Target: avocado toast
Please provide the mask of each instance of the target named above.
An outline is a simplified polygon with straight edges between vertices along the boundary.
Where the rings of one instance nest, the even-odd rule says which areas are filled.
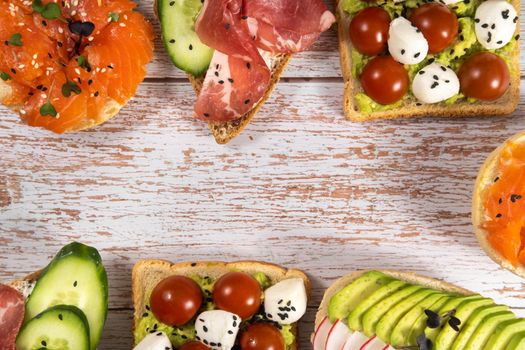
[[[207,342],[205,336],[199,337],[199,321],[211,311],[230,311],[243,320],[229,334],[235,335],[230,341],[236,344],[249,327],[263,323],[274,326],[278,329],[286,350],[296,350],[298,345],[297,321],[304,313],[311,288],[309,279],[301,270],[287,269],[272,264],[252,261],[244,261],[228,263],[220,262],[196,262],[172,263],[162,260],[143,260],[134,265],[132,276],[132,295],[135,312],[134,311],[133,331],[135,343],[139,345],[150,334],[161,332],[167,335],[171,344],[177,348],[196,341],[200,341],[213,349],[218,348],[226,349],[230,347],[224,342],[220,348],[213,342]],[[171,278],[188,279],[201,291],[202,297],[193,313],[185,320],[178,322],[167,317],[167,321],[177,325],[172,325],[159,321],[158,317],[164,317],[154,308],[156,289]],[[242,274],[245,279],[256,281],[261,299],[253,305],[255,309],[247,315],[235,310],[230,310],[217,296],[219,285],[223,279],[232,274]],[[289,306],[281,305],[289,316],[278,315],[271,310],[270,302],[275,299],[269,294],[272,289],[279,294],[292,293],[279,298],[288,301]],[[235,300],[236,306],[241,304],[242,296]],[[280,292],[275,289],[279,286],[286,287]],[[213,323],[217,325],[221,324],[220,318]],[[290,282],[295,282],[300,284],[285,285]],[[304,304],[301,294],[304,289]],[[212,326],[208,333],[213,333]],[[184,304],[189,303],[186,297]],[[238,336],[232,332],[240,332]]]
[[[507,306],[497,305],[490,299],[453,285],[441,281],[411,273],[392,271],[360,271],[351,273],[339,279],[326,291],[316,317],[315,333],[312,337],[315,350],[324,349],[325,344],[339,344],[344,350],[361,349],[408,349],[408,348],[452,350],[474,350],[519,349],[518,345],[523,343],[525,335],[524,319],[518,318],[511,312]]]
[[[434,53],[429,51],[428,55],[420,55],[417,64],[402,64],[398,62],[399,69],[405,71],[406,77],[402,83],[405,87],[405,92],[399,94],[398,98],[381,104],[369,96],[363,87],[363,72],[369,63],[377,57],[389,57],[386,39],[392,35],[391,28],[389,33],[388,24],[405,17],[411,19],[411,15],[420,7],[434,5],[422,0],[411,0],[398,2],[382,0],[374,2],[347,0],[337,0],[337,9],[340,57],[344,80],[344,110],[347,118],[356,121],[364,121],[376,119],[389,119],[422,116],[440,116],[453,117],[507,114],[514,112],[519,100],[520,77],[519,60],[519,18],[509,18],[510,22],[516,26],[516,30],[509,42],[501,48],[488,50],[480,44],[476,30],[477,24],[483,25],[476,16],[476,11],[482,2],[478,0],[466,1],[446,1],[435,6],[447,7],[443,4],[448,3],[448,8],[456,18],[456,26],[453,39],[446,48]],[[509,86],[505,88],[503,95],[490,101],[465,96],[467,78],[463,78],[460,72],[465,63],[477,53],[491,53],[502,59],[498,63],[504,62],[508,68],[506,73]],[[384,36],[384,46],[379,56],[367,55],[357,50],[350,37],[350,29],[353,18],[367,7],[377,7],[387,12],[389,19]],[[446,74],[459,76],[455,81],[455,88],[450,87],[446,94],[436,99],[426,99],[424,103],[414,95],[430,94],[438,89],[432,79],[429,83],[428,91],[422,91],[422,84],[415,84],[416,77],[433,63],[439,64]],[[520,1],[514,0],[508,3],[519,13]],[[440,87],[448,84],[439,79]],[[392,42],[387,42],[390,47],[391,52],[394,46]],[[473,89],[480,88],[478,83]],[[405,48],[399,51],[405,53]],[[409,47],[413,44],[409,41]]]

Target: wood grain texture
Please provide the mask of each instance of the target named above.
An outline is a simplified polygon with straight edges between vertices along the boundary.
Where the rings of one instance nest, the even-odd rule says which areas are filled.
[[[525,126],[525,103],[510,117],[460,119],[430,118],[362,124],[347,122],[342,115],[342,88],[334,31],[325,34],[312,51],[297,56],[271,98],[242,136],[226,146],[216,146],[205,124],[190,119],[194,97],[191,87],[168,63],[160,45],[146,82],[142,84],[135,99],[114,119],[96,130],[61,136],[24,126],[6,108],[0,111],[0,281],[20,277],[45,265],[61,246],[75,239],[99,247],[110,277],[110,314],[101,349],[129,350],[131,345],[130,274],[133,263],[142,258],[162,258],[176,261],[206,259],[258,259],[303,269],[313,278],[314,294],[309,311],[301,325],[301,347],[306,349],[315,311],[325,288],[338,277],[353,269],[382,268],[409,270],[446,280],[511,305],[518,315],[525,316],[525,281],[495,265],[479,248],[470,226],[470,198],[477,169],[492,149]],[[152,18],[151,2],[143,1],[139,7]]]

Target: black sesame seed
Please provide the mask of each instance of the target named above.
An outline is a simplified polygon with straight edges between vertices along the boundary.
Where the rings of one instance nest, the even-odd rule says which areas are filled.
[[[149,313],[148,312],[144,312],[142,316],[143,318],[144,316],[144,318],[149,316]]]
[[[499,212],[496,216],[496,218],[498,218],[502,217],[502,214],[500,213]]]
[[[246,99],[244,102],[245,104],[249,104],[250,103],[250,99]]]
[[[420,56],[420,52],[419,52],[415,54],[414,53],[414,58],[418,58]]]
[[[60,320],[63,320],[63,315],[61,314],[59,314],[58,317]]]
[[[248,17],[244,15],[244,16],[241,17],[241,19],[246,20]]]
[[[447,67],[441,66],[440,67],[442,71],[446,72],[447,69],[445,68]]]
[[[502,204],[503,200],[502,198],[499,198],[498,203],[501,204]]]
[[[250,69],[251,69],[251,64],[248,62],[246,65],[247,68]]]
[[[57,43],[58,47],[62,47],[63,45],[63,43],[59,41]]]
[[[233,84],[234,82],[234,80],[230,78],[228,78],[228,81]]]
[[[406,54],[405,53],[405,49],[402,49],[401,52],[402,55]]]
[[[91,85],[93,82],[93,80],[89,79],[88,81],[88,85]]]
[[[431,89],[437,88],[436,87],[440,84],[437,82],[433,82],[432,86],[431,84]]]
[[[494,179],[494,182],[500,181],[498,180],[501,178],[497,177]]]
[[[225,81],[221,80],[220,79],[219,84],[224,84],[224,82]]]
[[[175,2],[176,1],[172,1],[168,4],[171,6],[174,6]]]
[[[99,91],[96,91],[94,94],[95,97],[98,97],[99,95]]]
[[[78,283],[77,281],[74,281],[73,286],[76,287],[77,287]]]
[[[203,330],[204,332],[208,332],[208,328],[205,326],[203,326]]]
[[[483,23],[481,27],[484,28],[488,28],[488,24],[486,23],[484,23],[484,25]]]
[[[422,106],[422,103],[417,102],[416,105],[417,106]]]
[[[215,74],[215,76],[219,77],[219,72],[217,71],[213,74]]]
[[[42,346],[46,347],[47,345],[46,341],[44,340],[42,340],[41,343]]]
[[[191,43],[189,46],[189,50],[193,50],[193,46]]]
[[[519,40],[520,38],[520,34],[518,34],[515,36],[515,40]]]
[[[517,23],[518,20],[518,16],[516,16],[513,20],[514,23]]]
[[[208,118],[210,116],[209,113],[204,113],[204,117]]]
[[[451,55],[453,55],[455,51],[454,49],[451,49],[450,52]]]
[[[445,80],[445,83],[450,83],[450,80]]]
[[[12,67],[10,71],[14,74],[16,74],[16,70],[13,68]]]
[[[45,28],[47,26],[47,22],[44,20],[43,19],[42,24]]]
[[[437,75],[433,75],[433,79],[435,80],[439,80],[439,77]]]
[[[228,30],[230,29],[230,24],[228,23],[225,24],[225,29]]]
[[[480,19],[476,18],[475,21],[475,23],[479,23],[480,21]]]
[[[172,44],[176,42],[175,39],[171,39],[169,42]]]
[[[111,65],[108,65],[107,68],[111,69],[115,68]]]
[[[495,29],[496,27],[497,26],[493,23],[491,26],[491,29]]]
[[[194,267],[198,264],[194,262],[195,263],[191,263],[191,266]]]
[[[459,41],[464,41],[465,40],[464,35],[461,34],[459,38],[461,40]]]
[[[424,70],[420,70],[418,74],[421,75],[425,74],[425,71]]]
[[[501,40],[500,40],[496,43],[500,45],[504,42]]]

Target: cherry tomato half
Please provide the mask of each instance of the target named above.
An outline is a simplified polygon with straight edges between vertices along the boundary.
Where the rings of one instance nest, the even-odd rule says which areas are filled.
[[[279,330],[274,326],[268,323],[254,323],[247,328],[242,334],[240,340],[240,344],[241,350],[285,350],[285,345],[284,340]]]
[[[451,44],[457,36],[459,27],[457,16],[446,5],[436,2],[432,2],[421,6],[413,11],[409,19],[417,27],[421,30],[429,45],[429,54],[437,53],[443,50]]]
[[[458,75],[460,82],[461,91],[465,96],[487,101],[492,101],[497,99],[503,95],[509,87],[510,81],[510,75],[508,67],[505,61],[497,55],[489,52],[480,52],[469,57],[462,65],[459,70]]]
[[[154,289],[151,295],[151,309],[156,318],[160,321],[171,326],[180,326],[185,324],[191,320],[200,308],[202,303],[202,292],[198,284],[188,277],[180,276],[170,276],[159,283]]]
[[[384,105],[396,102],[402,98],[407,92],[409,84],[409,79],[408,74],[404,66],[397,62],[390,56],[377,56],[368,62],[365,66],[361,75],[360,80],[362,86],[365,93],[376,102]]]
[[[184,344],[179,350],[210,350],[210,348],[198,341],[192,341]]]
[[[244,320],[254,315],[259,309],[261,302],[261,288],[257,280],[247,273],[241,272],[230,272],[220,277],[215,283],[213,291],[213,300],[219,309],[231,312],[238,315]]]
[[[351,20],[349,28],[349,35],[353,45],[360,53],[367,55],[374,56],[379,54],[386,50],[387,44],[390,21],[390,17],[387,11],[378,7],[368,7],[358,12]]]

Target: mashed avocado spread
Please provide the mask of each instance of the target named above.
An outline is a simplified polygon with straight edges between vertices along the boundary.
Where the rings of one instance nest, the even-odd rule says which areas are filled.
[[[497,54],[506,61],[512,75],[516,73],[509,61],[516,44],[515,39],[499,50],[485,50],[476,39],[474,19],[475,11],[482,0],[466,0],[449,6],[458,17],[459,29],[457,38],[448,48],[435,55],[429,55],[421,63],[413,65],[405,65],[411,82],[417,72],[427,65],[435,61],[451,68],[457,73],[461,65],[469,55],[482,51],[490,51]],[[426,0],[411,0],[395,3],[390,0],[365,1],[343,0],[342,9],[352,17],[361,10],[370,6],[377,6],[383,8],[389,13],[391,18],[402,16],[406,17],[410,11],[426,3]],[[377,103],[364,93],[359,91],[354,97],[356,105],[361,113],[366,114],[393,109],[402,106],[403,102],[413,94],[409,93],[401,100],[391,105],[382,105]],[[351,72],[353,77],[358,79],[364,67],[372,57],[361,54],[355,49],[351,49]],[[467,99],[460,93],[441,103],[449,105],[461,101],[472,103],[477,101],[473,99]]]
[[[157,320],[150,309],[148,304],[143,311],[142,317],[134,331],[134,336],[135,344],[138,344],[147,334],[162,331],[168,336],[172,344],[175,348],[179,348],[184,344],[195,339],[195,329],[193,320],[181,327],[171,327]],[[205,301],[204,302],[201,311],[212,310],[215,308],[212,298],[212,294],[214,281],[208,277],[191,276],[191,278],[201,287]],[[280,325],[279,328],[285,342],[287,349],[294,343],[295,337],[292,331],[292,325]],[[251,275],[260,283],[262,291],[271,286],[271,280],[263,273],[257,272]],[[244,325],[241,325],[241,329],[254,320],[266,320],[263,314],[261,313],[252,317],[252,319],[244,321]],[[149,300],[149,296],[152,291],[149,291],[147,299]]]

